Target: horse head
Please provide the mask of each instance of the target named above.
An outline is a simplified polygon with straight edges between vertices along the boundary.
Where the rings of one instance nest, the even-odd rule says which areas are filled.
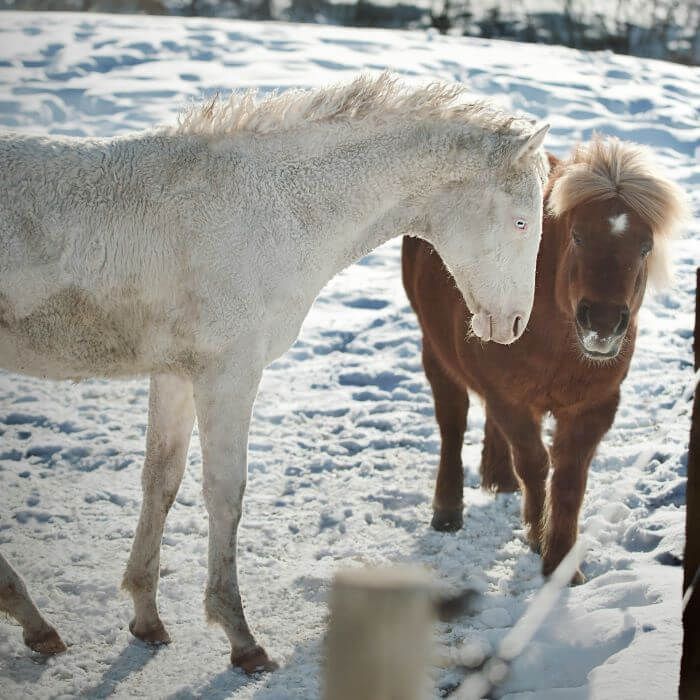
[[[436,234],[430,239],[450,271],[472,314],[471,329],[482,340],[508,344],[517,340],[524,331],[530,315],[534,298],[536,260],[542,229],[542,203],[544,183],[548,167],[541,145],[550,126],[545,124],[501,143],[500,152],[492,158],[492,167],[474,177],[474,173],[468,173],[466,179],[445,186],[433,199],[431,209],[431,227]]]
[[[576,148],[570,160],[558,164],[552,171],[548,208],[551,214],[559,219],[558,226],[561,235],[555,287],[556,300],[560,309],[572,319],[579,348],[586,357],[597,360],[613,359],[618,355],[641,307],[648,280],[658,288],[668,284],[671,278],[667,242],[687,211],[682,191],[659,171],[648,149],[612,138],[594,138],[590,143]]]

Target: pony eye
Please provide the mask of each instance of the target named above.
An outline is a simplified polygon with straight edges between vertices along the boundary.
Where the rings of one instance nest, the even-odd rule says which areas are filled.
[[[573,241],[576,246],[580,246],[584,243],[581,237],[576,231],[572,231],[572,237]]]
[[[520,230],[523,231],[527,229],[527,222],[523,219],[516,219],[514,222],[515,227]]]
[[[641,251],[641,255],[643,258],[647,257],[650,253],[652,249],[652,246],[648,244],[644,244],[646,245],[643,245]]]

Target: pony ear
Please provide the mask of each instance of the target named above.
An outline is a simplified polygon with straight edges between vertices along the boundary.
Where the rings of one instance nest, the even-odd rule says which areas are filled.
[[[513,163],[527,158],[534,154],[542,145],[545,137],[550,127],[550,123],[545,123],[540,126],[530,135],[520,142],[519,146],[513,159]]]

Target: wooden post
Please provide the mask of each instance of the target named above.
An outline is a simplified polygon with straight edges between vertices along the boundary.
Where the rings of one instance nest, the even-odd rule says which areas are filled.
[[[427,694],[427,664],[432,651],[432,624],[435,607],[431,597],[431,587],[428,575],[419,569],[397,567],[386,569],[355,569],[339,572],[335,577],[330,600],[330,619],[326,648],[324,700],[424,700]]]
[[[692,416],[687,468],[686,509],[686,539],[684,565],[683,594],[695,580],[694,592],[689,599],[683,614],[683,645],[679,693],[680,700],[694,700],[700,697],[700,589],[700,581],[695,577],[700,565],[700,404],[696,387]],[[700,268],[698,268],[696,279],[696,295],[694,353],[694,365],[696,373],[700,366]]]

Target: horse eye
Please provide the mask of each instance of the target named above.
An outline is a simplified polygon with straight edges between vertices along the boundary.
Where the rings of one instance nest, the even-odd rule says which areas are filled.
[[[520,230],[526,230],[527,226],[527,222],[523,219],[516,219],[514,222],[515,227],[519,229]]]
[[[580,246],[584,243],[581,237],[576,231],[572,231],[572,237],[573,241],[576,246]]]
[[[643,257],[647,257],[650,253],[652,249],[652,245],[646,244],[642,246],[641,252],[641,256]]]

